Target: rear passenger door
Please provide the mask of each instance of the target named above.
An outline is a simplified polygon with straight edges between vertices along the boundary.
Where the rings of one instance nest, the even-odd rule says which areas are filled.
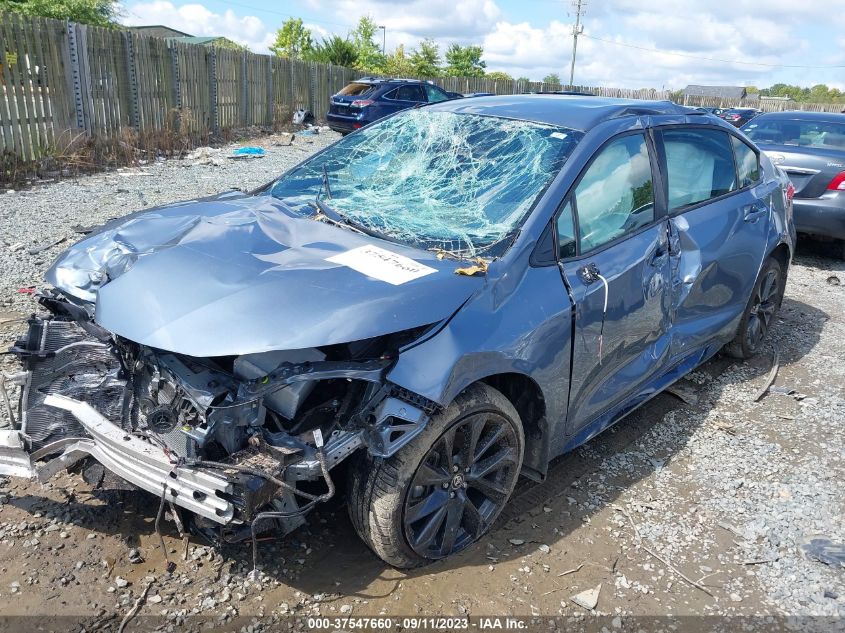
[[[662,128],[657,135],[662,170],[665,175],[667,205],[670,218],[670,245],[672,265],[672,319],[671,351],[674,362],[699,351],[707,344],[717,345],[733,337],[743,310],[748,301],[765,254],[773,194],[777,185],[762,182],[758,153],[739,138],[720,128],[700,126],[673,126]]]
[[[394,90],[386,94],[384,98],[391,113],[410,108],[427,101],[422,88],[419,84],[403,84]]]
[[[669,265],[667,224],[660,201],[655,199],[659,177],[648,135],[642,131],[613,138],[596,153],[570,192],[556,219],[556,232],[563,275],[575,305],[574,334],[568,428],[570,434],[599,432],[599,428],[585,426],[621,402],[635,397],[656,373],[662,370],[668,355],[668,331]]]

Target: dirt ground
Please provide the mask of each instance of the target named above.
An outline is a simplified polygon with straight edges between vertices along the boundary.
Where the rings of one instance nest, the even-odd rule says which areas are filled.
[[[76,474],[62,474],[46,484],[6,479],[0,486],[0,616],[31,616],[0,622],[0,628],[62,630],[116,629],[143,593],[137,615],[126,628],[272,630],[281,627],[315,629],[308,616],[518,616],[538,630],[562,628],[605,615],[598,630],[693,630],[693,622],[724,623],[726,616],[753,616],[765,627],[765,617],[799,617],[799,629],[842,630],[845,611],[845,572],[807,556],[803,546],[814,534],[841,542],[845,531],[845,263],[825,255],[823,246],[804,243],[792,268],[780,320],[769,349],[746,365],[720,356],[702,366],[680,384],[683,398],[663,393],[587,445],[555,461],[543,485],[523,481],[494,529],[474,547],[452,559],[407,573],[386,566],[359,542],[347,517],[342,495],[312,516],[307,526],[281,540],[265,539],[259,544],[260,578],[250,581],[251,552],[248,544],[217,550],[194,538],[185,549],[171,521],[165,521],[164,546],[177,571],[167,574],[162,546],[154,528],[158,499],[144,493],[93,492]],[[771,368],[775,348],[781,360],[773,391],[755,400]],[[572,596],[599,587],[597,605],[591,612],[573,601]],[[644,616],[681,617],[681,626],[662,619],[645,627]],[[0,326],[3,346],[13,341],[14,327]],[[56,625],[46,618],[67,616]]]

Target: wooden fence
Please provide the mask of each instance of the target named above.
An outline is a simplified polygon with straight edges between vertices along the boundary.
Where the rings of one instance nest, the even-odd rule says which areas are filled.
[[[800,110],[805,111],[839,113],[845,110],[845,103],[815,103],[761,99],[734,99],[711,97],[686,96],[679,100],[684,105],[692,107],[706,107],[729,108],[741,107],[756,108],[766,112],[776,112]]]
[[[302,107],[322,119],[331,95],[363,73],[353,69],[204,46],[183,44],[119,29],[107,29],[54,20],[0,12],[0,157],[28,162],[52,155],[76,138],[119,141],[126,138],[149,148],[161,148],[173,134],[192,143],[230,130],[252,126],[269,127],[288,122],[293,111]],[[537,82],[496,81],[483,77],[447,77],[434,80],[447,90],[464,93],[483,92],[510,94],[562,88]],[[669,92],[649,89],[636,90],[595,87],[577,87],[598,95],[639,99],[668,99]],[[789,104],[787,108],[823,109],[829,106],[814,104]],[[783,109],[786,105],[777,103],[762,106]]]

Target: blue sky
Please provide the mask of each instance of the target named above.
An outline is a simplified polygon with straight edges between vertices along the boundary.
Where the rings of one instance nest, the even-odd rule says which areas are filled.
[[[619,87],[679,88],[689,83],[767,86],[779,82],[807,85],[823,83],[845,89],[845,0],[652,0],[588,0],[584,21],[585,37],[579,40],[575,83]],[[488,69],[538,79],[553,71],[566,78],[571,57],[572,6],[569,0],[302,0],[294,1],[246,0],[236,2],[161,0],[130,0],[125,2],[123,21],[128,24],[163,23],[196,35],[224,35],[247,45],[255,52],[266,52],[275,31],[287,17],[301,17],[318,38],[330,34],[346,35],[364,13],[387,27],[387,49],[402,43],[410,51],[423,37],[438,40],[442,50],[451,42],[483,45]],[[790,68],[785,66],[815,66],[821,68]]]

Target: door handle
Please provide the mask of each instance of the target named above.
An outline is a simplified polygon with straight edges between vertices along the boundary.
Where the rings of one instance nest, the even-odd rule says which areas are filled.
[[[582,281],[586,285],[590,285],[598,281],[601,277],[600,271],[595,263],[592,262],[578,269],[578,274]]]
[[[756,203],[745,207],[744,221],[754,223],[761,217],[768,212],[768,207],[761,203]]]

